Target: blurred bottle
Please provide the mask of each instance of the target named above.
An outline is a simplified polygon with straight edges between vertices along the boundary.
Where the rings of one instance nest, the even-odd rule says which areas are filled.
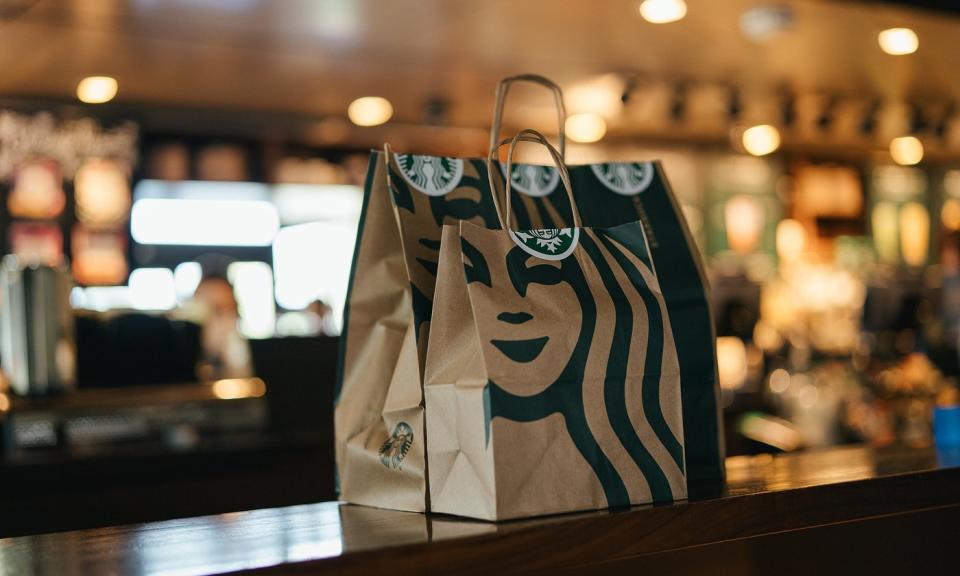
[[[69,296],[73,282],[65,267],[30,265],[12,255],[4,256],[0,270],[0,289],[2,293],[2,310],[0,314],[0,355],[3,370],[14,392],[21,395],[39,395],[64,391],[74,388],[76,381],[76,354],[73,313],[70,305]]]

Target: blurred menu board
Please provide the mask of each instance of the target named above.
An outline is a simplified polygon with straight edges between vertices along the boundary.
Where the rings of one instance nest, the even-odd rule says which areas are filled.
[[[110,285],[121,284],[126,280],[129,270],[126,254],[126,236],[122,231],[94,230],[78,225],[73,228],[72,239],[72,256],[71,270],[76,281],[85,285]]]
[[[64,192],[62,179],[58,165],[52,159],[32,159],[24,162],[15,173],[13,187],[7,198],[8,213],[13,217],[36,219],[54,219],[62,213],[66,205],[66,197]]]
[[[91,119],[61,121],[46,113],[27,115],[0,110],[0,236],[3,252],[15,254],[29,264],[70,264],[79,284],[116,284],[125,282],[129,266],[127,255],[126,229],[131,203],[131,172],[137,157],[138,129],[128,122],[108,128]]]
[[[28,222],[17,221],[10,224],[9,231],[10,251],[26,262],[54,266],[63,263],[63,235],[59,226],[55,224]]]

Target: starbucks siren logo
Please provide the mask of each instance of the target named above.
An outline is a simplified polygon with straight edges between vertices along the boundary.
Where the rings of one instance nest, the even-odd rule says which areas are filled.
[[[560,180],[560,173],[556,168],[548,166],[513,164],[511,171],[511,186],[519,191],[532,197],[540,197],[547,196],[555,190]],[[506,165],[501,163],[501,169],[506,178]]]
[[[384,466],[391,469],[399,469],[404,458],[412,445],[414,438],[414,434],[410,425],[405,422],[401,421],[395,427],[392,434],[382,446],[379,450],[380,459]]]
[[[530,255],[547,260],[562,260],[571,254],[577,245],[579,236],[579,228],[564,228],[562,229],[539,229],[523,231],[508,230],[509,234],[515,243]]]
[[[654,166],[652,162],[643,163],[604,163],[590,165],[594,175],[608,188],[618,194],[628,196],[637,195],[649,186],[654,176]]]
[[[432,196],[443,196],[456,188],[459,184],[464,172],[464,163],[462,159],[418,155],[400,154],[395,154],[395,158],[403,177],[407,183],[422,193]]]

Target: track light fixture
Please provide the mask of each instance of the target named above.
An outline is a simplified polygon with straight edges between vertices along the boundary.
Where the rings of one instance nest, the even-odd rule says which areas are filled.
[[[737,87],[731,87],[730,90],[727,111],[728,117],[731,122],[735,122],[740,119],[743,110],[743,106],[740,92]]]
[[[838,99],[836,96],[830,96],[826,101],[816,121],[817,127],[821,132],[828,132],[834,123],[835,115],[835,110]]]
[[[670,116],[672,121],[676,123],[681,122],[684,118],[686,114],[687,102],[687,86],[682,83],[677,83],[674,87],[671,99],[670,108]]]
[[[916,103],[910,103],[910,111],[909,130],[910,134],[918,134],[924,132],[927,128],[928,124],[922,106]]]
[[[796,108],[796,98],[793,93],[785,90],[781,102],[781,125],[785,128],[792,128],[795,124],[797,115]]]
[[[945,140],[949,129],[949,125],[956,113],[956,104],[953,102],[948,102],[945,106],[943,111],[939,119],[933,127],[933,132],[936,137],[941,140]]]
[[[863,135],[868,137],[873,136],[877,128],[879,112],[882,104],[880,99],[874,99],[869,104],[866,109],[864,116],[860,124],[860,130]]]

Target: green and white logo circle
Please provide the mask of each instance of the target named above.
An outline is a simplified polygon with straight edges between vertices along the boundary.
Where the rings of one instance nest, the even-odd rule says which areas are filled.
[[[464,172],[464,160],[455,158],[402,154],[395,154],[395,159],[403,177],[407,183],[422,193],[432,196],[443,196],[456,188],[459,184]]]
[[[555,167],[526,164],[514,164],[511,169],[511,183],[512,187],[531,197],[545,197],[555,190],[560,180],[560,172]],[[506,165],[501,163],[501,170],[506,178]]]
[[[592,164],[591,168],[595,176],[608,188],[614,192],[622,195],[629,196],[638,194],[647,188],[652,181],[655,170],[652,161],[642,163],[610,163]]]
[[[577,246],[579,235],[579,228],[564,228],[562,229],[539,229],[523,231],[508,230],[509,234],[515,243],[530,255],[547,260],[561,260],[570,255]]]

